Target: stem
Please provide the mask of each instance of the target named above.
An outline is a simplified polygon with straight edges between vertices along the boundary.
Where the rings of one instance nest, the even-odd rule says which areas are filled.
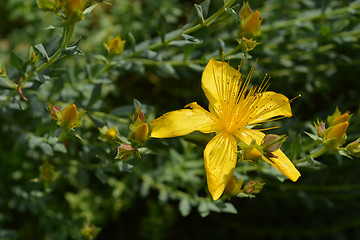
[[[147,49],[152,50],[156,49],[168,44],[172,41],[179,38],[183,34],[189,34],[198,30],[204,27],[206,27],[213,23],[212,22],[224,12],[226,8],[230,7],[236,0],[229,0],[224,6],[211,16],[202,23],[194,26],[185,30],[179,32],[179,33],[163,42],[153,43],[155,44],[150,45]],[[130,57],[138,54],[144,51],[145,49],[143,49],[126,56],[126,58],[130,58]]]
[[[75,24],[71,24],[73,25],[70,25],[66,38],[63,41],[61,45],[57,51],[50,57],[48,61],[43,64],[36,69],[36,72],[40,72],[47,67],[53,63],[60,54],[62,49],[64,49],[69,43],[71,39],[74,32]]]
[[[293,161],[294,165],[295,164],[303,162],[308,161],[309,156],[315,159],[316,158],[322,155],[327,152],[327,148],[326,147],[322,147],[320,148],[306,157],[302,158],[298,160]]]
[[[6,77],[8,76],[2,78],[5,79],[15,90],[17,87],[17,85],[15,84]]]

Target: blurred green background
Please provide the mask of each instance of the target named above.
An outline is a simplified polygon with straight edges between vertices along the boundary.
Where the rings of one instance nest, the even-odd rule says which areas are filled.
[[[7,99],[6,90],[2,91],[0,110],[0,239],[83,239],[81,232],[85,224],[93,224],[102,229],[96,239],[215,239],[233,238],[244,239],[358,239],[360,235],[360,159],[348,159],[335,155],[324,155],[318,159],[326,168],[319,167],[318,171],[300,169],[302,176],[297,183],[283,182],[269,179],[261,193],[255,198],[230,199],[238,214],[212,212],[203,219],[195,206],[188,210],[179,209],[179,200],[147,184],[143,175],[116,172],[110,169],[100,170],[92,166],[112,160],[116,153],[115,149],[97,141],[98,133],[94,119],[101,122],[100,112],[126,117],[131,113],[133,100],[140,100],[150,117],[159,116],[167,111],[178,109],[195,100],[204,107],[208,104],[200,86],[202,69],[210,57],[231,51],[237,44],[235,40],[238,24],[232,17],[212,27],[201,29],[191,35],[203,42],[182,47],[168,46],[131,57],[129,33],[140,43],[158,36],[160,16],[164,16],[168,23],[168,31],[179,29],[189,21],[198,1],[184,0],[111,0],[112,6],[99,4],[89,16],[77,26],[75,39],[81,35],[80,49],[86,54],[66,59],[54,69],[56,80],[42,85],[39,89],[25,91],[30,103],[20,103],[18,98]],[[244,61],[242,71],[246,73],[257,57],[259,59],[252,80],[259,83],[267,72],[271,76],[270,89],[292,98],[303,95],[292,103],[293,118],[281,120],[282,124],[278,132],[288,134],[289,138],[283,150],[292,157],[291,146],[298,138],[305,139],[304,131],[311,131],[312,122],[332,114],[337,105],[342,112],[349,111],[354,113],[348,131],[348,141],[354,141],[360,134],[360,83],[360,1],[312,0],[254,0],[249,3],[253,9],[259,9],[263,23],[259,46],[249,54],[252,58]],[[0,26],[0,58],[7,67],[9,76],[17,76],[16,71],[10,67],[12,51],[22,58],[28,57],[29,47],[61,34],[60,29],[44,30],[48,25],[58,22],[56,16],[38,9],[35,0],[0,0],[0,15],[2,19]],[[151,171],[151,176],[165,186],[189,190],[187,184],[194,184],[194,190],[204,185],[205,178],[201,169],[202,149],[178,139],[166,140],[170,150],[159,147],[159,143],[153,140],[148,141],[148,148],[160,149],[157,155],[144,156],[139,171]],[[85,145],[74,141],[67,150],[56,142],[56,126],[46,112],[47,102],[70,104],[74,100],[77,105],[89,111],[80,135],[87,140]],[[108,34],[120,34],[127,41],[124,56],[106,76],[93,81],[89,80],[89,72],[96,73],[101,65],[96,55],[106,55],[102,44]],[[47,160],[52,162],[59,177],[52,183],[50,192],[45,191],[42,184],[31,180],[39,178],[39,167]],[[178,173],[188,169],[181,164],[188,159],[199,161],[200,176],[190,180]],[[126,136],[129,130],[127,124],[106,117],[107,124],[118,125],[120,133]],[[89,100],[95,86],[101,85],[101,95],[94,104]],[[223,4],[222,0],[211,0],[209,14],[215,13]],[[239,55],[230,56],[230,62],[234,67],[241,61]],[[234,10],[238,11],[242,3],[240,0]],[[192,210],[185,218],[180,214]]]

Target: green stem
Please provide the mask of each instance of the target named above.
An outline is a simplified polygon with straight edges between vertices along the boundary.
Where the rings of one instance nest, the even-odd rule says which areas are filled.
[[[15,90],[17,87],[17,85],[8,79],[7,76],[2,78],[5,79]]]
[[[306,157],[293,161],[294,164],[298,164],[299,163],[308,161],[309,156],[313,158],[314,159],[322,155],[327,152],[327,148],[326,147],[322,147],[312,153]]]
[[[69,29],[67,34],[58,50],[50,57],[48,61],[43,64],[36,69],[36,72],[40,72],[47,67],[53,63],[60,54],[62,49],[66,48],[66,47],[69,43],[71,39],[74,32],[75,26],[75,24],[73,24],[69,26]]]
[[[181,37],[182,34],[189,34],[198,30],[204,27],[206,27],[212,24],[214,20],[220,16],[225,10],[225,9],[230,7],[236,0],[229,0],[228,2],[224,4],[224,6],[211,16],[202,23],[196,25],[192,27],[179,32],[179,33],[163,42],[161,42],[155,43],[151,45],[146,49],[153,50],[157,49],[168,44],[172,41]],[[125,57],[129,58],[140,53],[144,51],[145,50],[139,50]]]

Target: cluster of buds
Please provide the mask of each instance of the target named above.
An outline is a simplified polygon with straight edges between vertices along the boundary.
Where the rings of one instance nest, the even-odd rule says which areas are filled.
[[[106,40],[103,45],[104,45],[105,48],[111,56],[118,55],[122,55],[123,51],[124,51],[125,43],[126,41],[121,39],[120,35],[115,36],[117,37],[108,36]]]
[[[129,136],[129,140],[139,146],[143,145],[146,140],[148,139],[149,131],[149,127],[146,121],[145,117],[143,113],[137,105],[137,108],[132,117],[132,123],[130,127],[132,133],[130,137]]]
[[[73,128],[80,127],[82,124],[81,118],[82,116],[86,111],[84,111],[78,112],[75,104],[72,104],[68,106],[62,110],[57,106],[53,105],[50,102],[48,106],[48,111],[50,114],[52,118],[53,118],[57,121],[57,125],[61,127],[63,131],[61,137],[60,135],[59,140],[63,140],[66,136]]]
[[[149,132],[149,127],[147,123],[146,124],[146,119],[143,113],[138,106],[137,106],[135,111],[132,116],[131,121],[132,119],[132,123],[130,126],[131,134],[127,140],[131,143],[129,144],[123,144],[123,143],[118,146],[118,150],[117,155],[114,159],[126,160],[128,157],[136,155],[141,158],[138,148],[142,146],[148,138]]]
[[[241,38],[237,39],[236,39],[242,48],[244,52],[248,52],[254,49],[259,43],[252,39],[259,36],[260,36],[261,32],[261,28],[260,30],[262,20],[260,20],[259,13],[257,9],[254,13],[250,7],[248,2],[244,2],[242,7],[239,12],[239,16],[240,26],[238,30],[238,36]]]
[[[228,182],[225,188],[224,193],[228,196],[235,196],[239,194],[240,193],[244,193],[249,195],[252,194],[256,194],[260,193],[260,192],[265,184],[266,183],[261,183],[257,181],[252,180],[248,182],[245,186],[243,186],[244,180],[236,180],[233,176]]]
[[[36,0],[37,4],[39,8],[45,11],[51,11],[64,18],[65,20],[71,24],[73,24],[77,22],[83,20],[84,16],[83,12],[86,7],[94,1],[74,0]]]
[[[349,123],[349,121],[352,115],[349,114],[349,112],[341,113],[337,107],[334,114],[328,117],[327,122],[328,128],[323,121],[317,121],[317,123],[314,123],[319,138],[324,146],[330,149],[337,149],[345,143],[346,139],[346,133]]]

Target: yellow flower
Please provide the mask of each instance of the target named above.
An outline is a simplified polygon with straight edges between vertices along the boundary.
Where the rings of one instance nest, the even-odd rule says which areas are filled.
[[[222,194],[229,180],[232,176],[237,160],[237,140],[249,145],[254,139],[257,145],[260,145],[265,135],[260,130],[252,129],[248,126],[269,121],[275,117],[291,117],[292,115],[289,101],[284,95],[273,92],[266,92],[266,83],[259,86],[255,86],[248,90],[248,87],[253,69],[245,80],[239,72],[226,63],[216,61],[211,58],[204,71],[202,77],[202,88],[209,102],[209,111],[205,110],[195,102],[188,104],[187,109],[183,109],[167,113],[151,122],[152,130],[151,137],[158,138],[166,138],[180,136],[188,134],[194,131],[200,131],[204,133],[208,133],[217,132],[216,136],[210,140],[204,151],[204,162],[207,175],[207,182],[209,190],[214,200],[218,199]],[[269,163],[293,181],[299,179],[300,173],[280,149],[274,152],[277,158],[263,158]]]

